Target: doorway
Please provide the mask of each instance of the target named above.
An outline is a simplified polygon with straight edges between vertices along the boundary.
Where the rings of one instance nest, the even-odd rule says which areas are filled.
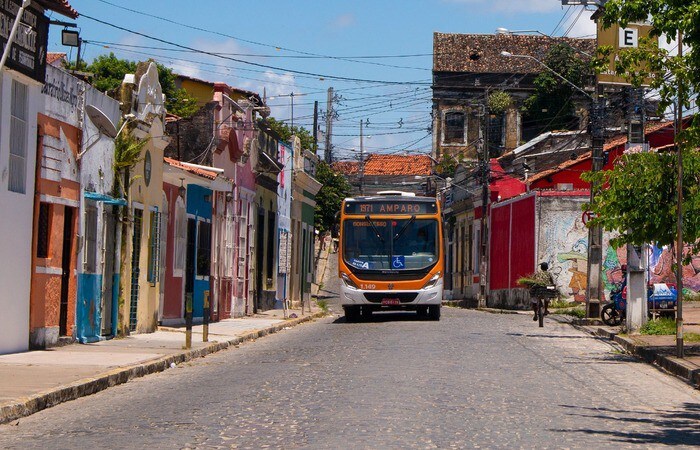
[[[73,225],[74,209],[70,207],[64,207],[64,222],[62,248],[62,266],[60,308],[59,317],[59,336],[66,336],[68,332],[68,311],[69,289],[71,274],[71,253],[73,236]]]
[[[259,209],[257,222],[258,226],[256,232],[257,233],[256,240],[256,256],[255,267],[256,271],[255,278],[255,300],[253,306],[253,313],[256,314],[261,305],[261,300],[263,288],[264,256],[265,219],[265,213],[264,209]]]

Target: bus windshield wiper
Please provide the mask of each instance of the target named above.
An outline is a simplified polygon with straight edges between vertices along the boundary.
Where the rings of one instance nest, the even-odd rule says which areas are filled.
[[[385,241],[384,240],[379,232],[377,228],[374,224],[369,215],[366,215],[365,218],[369,223],[376,236],[379,240],[379,241],[383,243]]]
[[[404,225],[399,231],[393,238],[394,241],[398,240],[402,235],[410,224],[411,224],[415,221],[416,217],[415,215],[412,215],[410,219]]]

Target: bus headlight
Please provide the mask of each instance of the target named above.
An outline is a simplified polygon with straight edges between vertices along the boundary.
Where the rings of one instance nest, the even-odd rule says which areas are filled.
[[[434,276],[430,278],[426,284],[424,285],[422,289],[429,289],[435,286],[438,282],[440,280],[441,274],[440,272],[437,272]]]
[[[350,279],[348,275],[342,272],[341,273],[341,278],[346,286],[347,287],[355,290],[359,290],[356,284]]]

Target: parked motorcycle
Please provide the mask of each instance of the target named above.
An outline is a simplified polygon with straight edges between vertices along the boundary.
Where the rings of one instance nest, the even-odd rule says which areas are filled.
[[[647,286],[647,306],[650,315],[655,314],[673,314],[676,308],[677,294],[675,285],[668,283],[649,283]],[[611,302],[605,305],[601,311],[601,318],[606,325],[613,326],[621,325],[622,320],[626,317],[627,295],[627,280],[625,273],[622,283],[610,292],[610,296]]]

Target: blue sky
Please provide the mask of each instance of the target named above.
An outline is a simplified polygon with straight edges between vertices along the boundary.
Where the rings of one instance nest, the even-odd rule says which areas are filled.
[[[223,81],[235,86],[267,94],[275,118],[289,121],[291,117],[291,93],[294,93],[294,122],[310,128],[314,100],[318,100],[320,109],[326,111],[327,88],[333,87],[341,97],[337,105],[338,119],[334,124],[335,154],[342,159],[356,157],[359,146],[359,121],[369,119],[364,143],[366,151],[394,152],[401,151],[429,151],[431,54],[433,32],[492,33],[498,27],[520,30],[537,30],[559,36],[567,32],[572,37],[590,35],[595,31],[583,7],[562,7],[560,0],[457,0],[351,1],[269,0],[265,1],[177,0],[69,0],[72,6],[84,16],[76,20],[86,44],[83,55],[88,61],[100,54],[112,51],[120,57],[136,60],[155,59],[173,68],[175,72],[211,81]],[[226,54],[223,58],[194,52],[183,52],[167,43],[159,42],[100,23],[85,16],[181,45],[218,54]],[[71,51],[60,45],[60,27],[52,26],[49,39],[49,51]],[[276,67],[272,69],[243,64],[230,58]],[[186,24],[189,28],[164,21],[152,16]],[[364,81],[336,80],[327,76],[351,78]],[[312,75],[292,74],[289,70],[306,72]],[[385,82],[404,82],[393,85]],[[337,57],[356,59],[348,61]]]

